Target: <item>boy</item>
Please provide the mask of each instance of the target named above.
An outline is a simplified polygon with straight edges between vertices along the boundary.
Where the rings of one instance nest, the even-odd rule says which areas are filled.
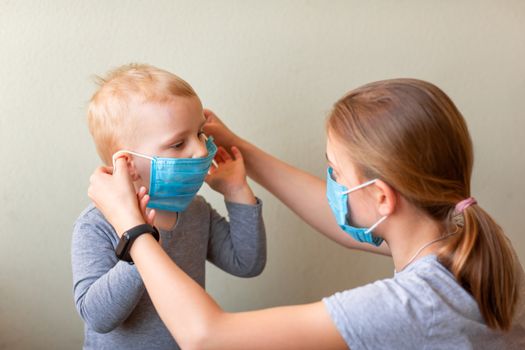
[[[100,88],[91,99],[88,111],[89,127],[101,159],[109,166],[116,156],[125,158],[137,192],[148,188],[150,213],[159,232],[163,248],[177,264],[203,287],[205,282],[205,260],[209,261],[225,271],[237,276],[250,277],[261,274],[266,261],[266,242],[260,202],[256,199],[247,183],[241,154],[233,148],[234,159],[223,149],[217,150],[211,139],[207,139],[201,130],[205,121],[200,100],[189,84],[171,73],[146,65],[128,65],[116,69],[100,82]],[[115,249],[120,241],[113,227],[93,204],[83,211],[75,223],[72,241],[72,263],[75,301],[78,312],[85,322],[85,334],[84,349],[178,349],[177,345],[156,312],[135,266],[116,257]],[[195,195],[209,169],[206,182],[213,188],[224,195],[230,222],[223,218],[201,197]],[[209,168],[216,151],[217,167]]]

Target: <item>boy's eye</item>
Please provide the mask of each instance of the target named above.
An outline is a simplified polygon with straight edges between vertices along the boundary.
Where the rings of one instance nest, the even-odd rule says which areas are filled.
[[[182,147],[183,146],[185,142],[183,141],[181,141],[169,147],[173,148],[178,149]],[[204,137],[205,135],[205,134],[203,130],[200,130],[197,134],[198,138],[201,139],[203,135]]]

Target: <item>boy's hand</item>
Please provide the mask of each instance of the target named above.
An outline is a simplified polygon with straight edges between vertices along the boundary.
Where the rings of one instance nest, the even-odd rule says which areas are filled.
[[[136,193],[132,180],[129,174],[126,162],[123,158],[118,158],[115,163],[115,169],[107,167],[100,167],[96,169],[90,178],[90,185],[88,189],[88,195],[92,200],[96,206],[115,229],[119,237],[127,230],[132,227],[147,222],[143,215],[149,197],[145,193],[145,189]],[[155,215],[150,212],[151,217]]]
[[[222,147],[219,148],[214,158],[219,167],[212,166],[206,180],[207,184],[216,191],[222,193],[227,201],[232,202],[246,204],[255,204],[256,200],[252,191],[248,185],[246,178],[246,173],[243,160],[242,155],[238,148],[234,146],[231,149],[233,157]]]
[[[236,145],[240,145],[243,141],[240,137],[233,133],[212,111],[208,109],[204,109],[204,115],[206,119],[206,123],[204,125],[204,131],[206,135],[213,136],[215,143],[220,146],[224,147],[227,149],[231,149],[232,146]]]

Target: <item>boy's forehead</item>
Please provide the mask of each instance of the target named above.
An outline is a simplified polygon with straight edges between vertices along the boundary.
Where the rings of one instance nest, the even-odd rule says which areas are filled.
[[[170,99],[171,100],[157,102],[155,101],[146,101],[134,104],[133,105],[130,111],[138,120],[148,123],[170,123],[177,124],[182,127],[190,126],[195,124],[199,124],[205,119],[202,106],[198,98],[179,97]]]
[[[195,97],[180,97],[161,102],[155,102],[149,101],[138,103],[133,103],[130,109],[130,113],[133,117],[136,130],[145,136],[150,134],[160,140],[171,137],[175,137],[179,134],[195,131],[202,127],[205,120],[201,103],[199,99]]]

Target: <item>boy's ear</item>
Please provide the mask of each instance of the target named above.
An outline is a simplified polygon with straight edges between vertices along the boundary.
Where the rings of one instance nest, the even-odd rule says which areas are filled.
[[[122,156],[126,161],[126,162],[128,169],[129,174],[134,182],[140,179],[140,176],[137,171],[134,163],[133,156],[128,154]]]

